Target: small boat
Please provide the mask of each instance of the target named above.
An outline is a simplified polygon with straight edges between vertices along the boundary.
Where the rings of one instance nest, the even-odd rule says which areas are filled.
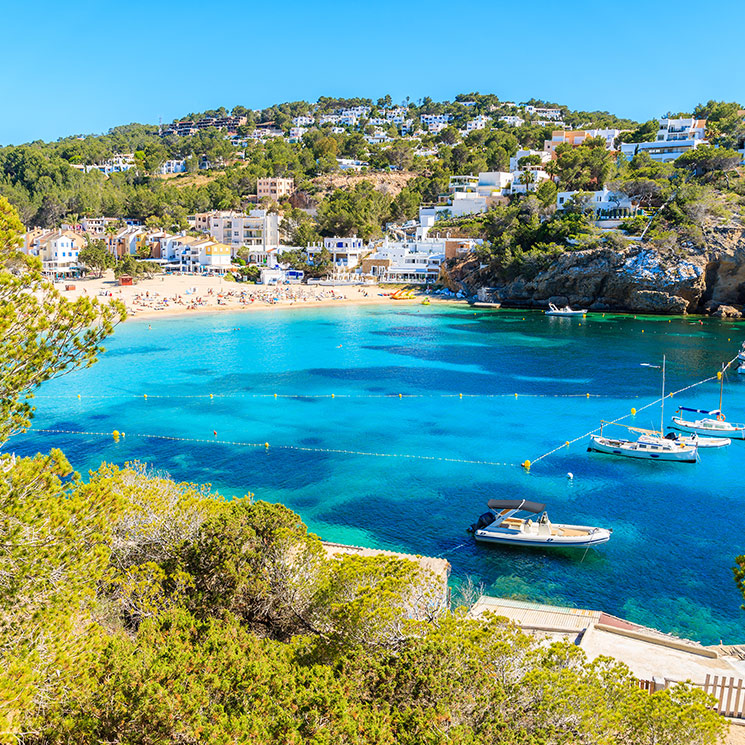
[[[550,316],[570,317],[575,316],[585,316],[587,312],[587,309],[577,310],[572,310],[571,307],[567,305],[562,308],[557,307],[554,303],[549,303],[549,310],[545,311],[545,315]]]
[[[684,407],[679,407],[676,413],[672,418],[672,428],[686,432],[713,437],[722,438],[745,439],[745,424],[728,422],[720,410],[709,411]],[[704,417],[695,419],[684,418],[683,412],[692,412],[706,415]]]
[[[737,360],[740,362],[745,362],[745,341],[741,346],[737,356]]]
[[[481,515],[476,523],[469,528],[474,535],[476,541],[509,545],[547,547],[589,547],[607,542],[613,530],[589,526],[561,524],[551,524],[545,509],[545,505],[523,499],[512,500],[490,500],[487,505],[490,511]],[[534,520],[530,517],[521,518],[513,516],[520,512],[534,515],[542,513],[538,520]]]
[[[731,444],[731,440],[727,438],[713,437],[701,437],[696,434],[684,435],[677,432],[669,432],[663,437],[659,432],[652,432],[641,436],[638,441],[670,440],[676,442],[686,445],[695,446],[700,449],[717,448],[725,447]]]
[[[592,434],[590,438],[590,443],[587,448],[588,452],[595,452],[639,459],[678,462],[695,463],[697,458],[697,447],[657,437],[644,441],[641,437],[638,441],[610,438]]]
[[[745,374],[745,361],[742,361],[740,365],[738,366],[737,371],[738,374]]]

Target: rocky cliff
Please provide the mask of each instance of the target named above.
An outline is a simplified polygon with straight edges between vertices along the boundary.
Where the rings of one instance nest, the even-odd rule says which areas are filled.
[[[545,307],[550,303],[594,310],[611,310],[668,314],[703,313],[739,317],[745,304],[745,228],[717,228],[706,231],[706,247],[700,248],[685,244],[662,250],[648,244],[632,244],[622,249],[604,248],[562,253],[548,268],[531,277],[518,277],[510,281],[498,281],[475,261],[464,262],[449,269],[446,279],[465,286],[471,293],[489,285],[488,299],[513,307]]]

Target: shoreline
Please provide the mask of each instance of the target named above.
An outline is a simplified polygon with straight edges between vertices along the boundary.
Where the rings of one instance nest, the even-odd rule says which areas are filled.
[[[389,294],[396,290],[367,285],[290,285],[268,286],[230,282],[216,276],[184,275],[158,275],[140,281],[137,285],[120,286],[109,269],[102,277],[56,283],[55,287],[65,298],[74,299],[84,296],[94,298],[104,303],[111,300],[121,300],[127,309],[127,320],[151,320],[158,317],[169,318],[215,313],[269,310],[296,310],[302,308],[324,308],[344,306],[395,305],[409,306],[422,303],[425,298],[432,303],[454,303],[467,305],[467,301],[427,295],[417,291],[413,298],[391,301]]]

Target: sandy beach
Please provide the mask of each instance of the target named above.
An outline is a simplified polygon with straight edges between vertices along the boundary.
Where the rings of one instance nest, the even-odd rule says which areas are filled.
[[[388,294],[393,290],[372,286],[350,286],[290,285],[268,286],[232,282],[216,276],[184,275],[161,275],[141,280],[133,286],[119,286],[110,269],[102,277],[54,283],[62,295],[71,299],[86,295],[104,302],[110,299],[120,299],[126,306],[129,318],[136,319],[205,312],[270,309],[293,309],[344,304],[404,304],[419,303],[426,296],[422,293],[414,299],[392,301]]]

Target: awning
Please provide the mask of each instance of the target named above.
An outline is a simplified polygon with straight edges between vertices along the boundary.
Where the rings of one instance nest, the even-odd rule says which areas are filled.
[[[495,510],[511,509],[529,511],[527,512],[539,513],[545,511],[545,504],[524,500],[517,499],[513,500],[490,500],[487,505],[490,509]]]

